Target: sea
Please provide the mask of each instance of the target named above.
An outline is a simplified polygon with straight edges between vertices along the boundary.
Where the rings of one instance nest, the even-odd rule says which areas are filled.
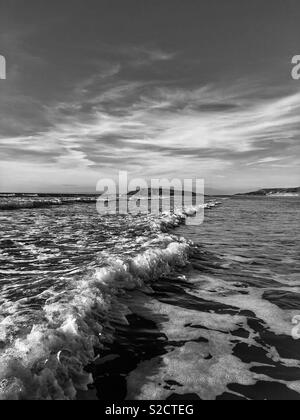
[[[94,197],[76,196],[2,195],[0,203],[0,400],[7,400],[248,400],[299,400],[300,394],[300,199],[296,197],[206,197],[204,223],[193,226],[186,221],[195,213],[176,210],[170,214],[152,215],[104,215],[97,212]]]

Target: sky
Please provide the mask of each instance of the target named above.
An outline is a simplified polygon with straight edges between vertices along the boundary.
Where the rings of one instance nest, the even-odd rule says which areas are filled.
[[[234,193],[270,187],[294,187],[300,185],[300,81],[291,79],[292,57],[300,54],[300,0],[44,0],[0,0],[0,52],[7,60],[7,80],[0,80],[0,192],[95,192],[97,181],[102,178],[116,178],[119,171],[128,171],[130,178],[203,178],[208,192]]]

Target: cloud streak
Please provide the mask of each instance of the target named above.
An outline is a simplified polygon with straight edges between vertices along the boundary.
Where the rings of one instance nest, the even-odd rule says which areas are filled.
[[[92,77],[74,89],[74,100],[70,102],[58,103],[46,109],[45,119],[50,122],[50,127],[29,136],[1,136],[0,145],[2,159],[6,161],[32,161],[66,170],[77,168],[97,173],[127,169],[137,176],[143,167],[143,173],[150,177],[165,175],[174,176],[180,166],[183,176],[213,176],[213,172],[220,175],[222,171],[232,171],[243,166],[259,166],[284,161],[285,165],[296,166],[300,162],[291,156],[299,156],[300,112],[300,93],[269,99],[253,99],[252,95],[247,97],[242,93],[251,91],[251,86],[246,85],[238,92],[234,86],[223,89],[217,86],[209,85],[195,89],[175,88],[161,86],[153,88],[152,82],[144,83],[130,82],[123,80],[111,83],[107,80],[112,74],[106,74],[106,86],[97,91],[98,75]]]
[[[26,147],[48,148],[51,137],[55,146],[73,143],[82,148],[89,141],[94,144],[100,143],[105,147],[122,146],[138,150],[140,146],[154,148],[165,151],[184,153],[206,150],[226,150],[242,154],[253,151],[267,150],[279,143],[282,148],[298,147],[300,98],[300,93],[270,100],[250,101],[242,97],[242,93],[226,96],[217,88],[211,86],[202,88],[195,91],[160,89],[153,93],[151,85],[123,82],[98,94],[86,98],[80,97],[78,102],[59,103],[47,110],[46,120],[51,120],[51,126],[49,130],[27,137],[2,138],[2,144],[18,142],[26,142]]]

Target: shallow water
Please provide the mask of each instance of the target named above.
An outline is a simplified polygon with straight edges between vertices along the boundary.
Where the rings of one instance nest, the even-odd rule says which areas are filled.
[[[131,372],[128,382],[130,398],[177,398],[181,395],[193,395],[203,399],[300,399],[300,343],[291,336],[298,333],[295,316],[300,314],[299,274],[300,266],[300,229],[299,224],[300,208],[298,199],[238,198],[224,201],[223,205],[207,213],[204,225],[198,228],[183,226],[176,231],[199,246],[191,254],[189,271],[184,273],[184,281],[172,278],[155,283],[152,304],[146,303],[158,325],[160,331],[165,333],[170,345],[164,344],[165,352],[163,356],[141,362],[135,371]],[[180,347],[169,342],[174,340],[181,341]],[[143,314],[143,304],[138,313]],[[172,381],[171,389],[167,384]]]
[[[159,218],[151,217],[102,217],[95,212],[95,203],[1,212],[0,265],[0,398],[39,399],[93,398],[108,399],[233,399],[300,399],[300,341],[293,338],[297,329],[295,316],[300,315],[299,199],[238,198],[222,200],[222,205],[206,212],[205,223],[199,227],[179,225],[183,220],[182,215]]]

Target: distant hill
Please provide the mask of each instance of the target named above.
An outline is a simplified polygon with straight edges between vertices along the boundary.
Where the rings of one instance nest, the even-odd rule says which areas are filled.
[[[133,195],[138,194],[141,196],[148,196],[149,198],[153,195],[160,195],[164,196],[165,195],[176,196],[180,196],[182,195],[182,191],[178,191],[171,187],[169,190],[161,188],[159,189],[154,189],[150,188],[146,189],[138,189],[134,191],[131,191],[126,195],[131,196],[135,196]],[[186,194],[190,194],[194,197],[198,196],[197,195],[196,193],[186,191]]]
[[[300,187],[297,187],[293,188],[278,188],[262,189],[257,191],[240,194],[236,194],[238,195],[255,196],[300,196]]]

